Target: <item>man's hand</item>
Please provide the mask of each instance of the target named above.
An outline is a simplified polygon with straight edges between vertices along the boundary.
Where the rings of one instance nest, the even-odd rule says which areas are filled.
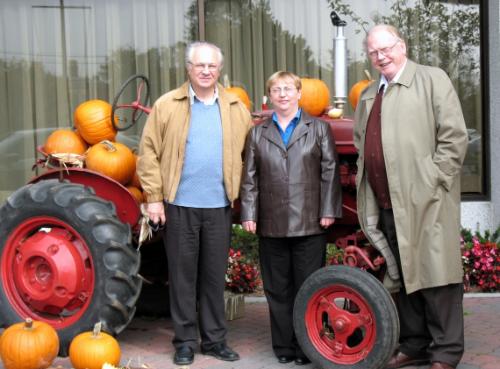
[[[165,209],[164,208],[163,202],[152,202],[147,204],[147,208],[146,208],[150,221],[154,224],[159,224],[164,225],[166,221]]]
[[[255,234],[256,232],[256,222],[254,221],[243,221],[242,224],[243,229],[248,232]]]
[[[332,225],[335,221],[335,218],[334,218],[325,217],[320,219],[320,226],[324,228],[325,229]]]

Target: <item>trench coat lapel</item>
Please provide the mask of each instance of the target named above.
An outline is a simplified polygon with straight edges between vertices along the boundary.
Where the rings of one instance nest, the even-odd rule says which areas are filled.
[[[263,137],[279,147],[281,150],[286,151],[286,148],[283,142],[283,140],[277,128],[274,124],[272,120],[273,119],[268,119],[267,121],[263,123],[263,127],[267,128],[263,130]]]

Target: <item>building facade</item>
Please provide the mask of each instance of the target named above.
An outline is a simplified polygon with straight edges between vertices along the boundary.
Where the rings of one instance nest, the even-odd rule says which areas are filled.
[[[498,1],[472,0],[315,0],[0,0],[0,197],[1,201],[33,177],[32,166],[39,155],[36,150],[54,129],[73,126],[73,112],[80,103],[90,99],[112,101],[121,84],[131,75],[142,74],[150,79],[152,102],[163,93],[180,85],[185,79],[183,60],[186,45],[193,40],[204,39],[219,45],[225,54],[224,73],[231,84],[245,88],[253,102],[254,110],[259,110],[265,93],[265,80],[276,70],[289,70],[301,76],[319,78],[327,83],[334,99],[333,39],[335,30],[329,15],[333,8],[347,23],[346,31],[348,50],[348,86],[364,78],[364,69],[371,70],[363,46],[364,33],[375,23],[391,23],[399,28],[407,41],[410,59],[441,67],[450,75],[461,101],[469,133],[469,148],[462,175],[462,226],[474,229],[495,229],[500,223],[500,178],[495,163],[500,162],[500,151],[496,149],[500,141],[500,9]],[[144,117],[137,125],[119,135],[119,139],[133,145],[139,138],[144,122]],[[350,106],[346,115],[353,115]]]

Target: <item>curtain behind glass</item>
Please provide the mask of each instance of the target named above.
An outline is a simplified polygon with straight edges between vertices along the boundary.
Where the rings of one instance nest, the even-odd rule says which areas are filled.
[[[179,85],[185,80],[184,63],[185,45],[197,35],[196,1],[170,0],[63,0],[33,0],[29,1],[5,0],[0,3],[0,125],[0,193],[2,198],[25,183],[35,174],[30,170],[36,156],[35,147],[43,144],[49,133],[58,127],[69,127],[73,125],[73,111],[81,103],[90,99],[100,99],[110,102],[122,83],[132,74],[144,74],[150,78],[152,101],[165,92]],[[128,131],[125,135],[137,136],[142,129],[142,123]]]
[[[205,0],[207,40],[221,46],[226,56],[226,65],[224,71],[235,84],[244,87],[256,105],[254,109],[259,111],[266,79],[277,70],[288,70],[299,75],[320,78],[329,86],[333,103],[333,76],[332,69],[334,28],[331,24],[329,14],[334,8],[347,23],[346,31],[348,50],[348,86],[366,78],[363,70],[369,70],[374,78],[379,77],[372,69],[363,46],[366,31],[376,23],[387,23],[395,25],[407,39],[409,57],[419,63],[438,66],[445,70],[452,80],[460,99],[469,133],[469,147],[462,174],[462,193],[482,193],[484,172],[483,165],[482,138],[483,124],[481,86],[479,0],[424,1],[420,0],[313,0],[309,1],[293,0]],[[346,115],[352,117],[352,109],[348,105]]]
[[[233,1],[229,0],[206,0],[205,5],[206,15],[206,39],[221,47],[226,57],[223,73],[227,73],[233,85],[244,87],[255,104],[254,109],[259,110],[265,91],[265,83],[268,77],[279,69],[293,72],[302,77],[320,78],[328,84],[333,95],[332,56],[332,49],[334,30],[329,18],[328,4],[323,0],[311,0],[307,1],[297,0],[276,0],[272,1],[254,0]]]

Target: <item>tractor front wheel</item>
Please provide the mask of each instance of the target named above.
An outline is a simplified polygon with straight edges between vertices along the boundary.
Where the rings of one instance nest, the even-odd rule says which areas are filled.
[[[308,358],[320,367],[326,369],[376,369],[383,368],[393,353],[399,339],[399,322],[395,305],[389,293],[377,279],[368,273],[357,268],[340,265],[325,267],[315,272],[304,282],[297,295],[294,308],[294,326],[298,342]]]
[[[27,185],[14,192],[0,209],[0,322],[4,327],[29,317],[49,323],[58,331],[60,342],[60,355],[65,356],[72,338],[82,331],[90,330],[96,322],[102,321],[104,330],[115,335],[125,328],[135,314],[135,306],[142,284],[138,275],[140,260],[138,252],[131,245],[131,229],[117,218],[115,206],[95,195],[93,190],[82,185],[50,179]]]

